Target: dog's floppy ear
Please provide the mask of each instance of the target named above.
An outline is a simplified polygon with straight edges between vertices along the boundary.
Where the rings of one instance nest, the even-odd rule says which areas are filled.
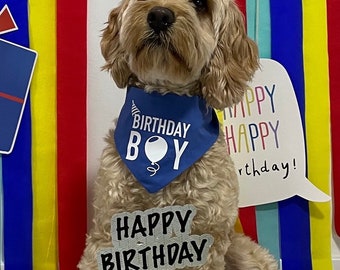
[[[235,3],[231,2],[226,12],[226,15],[221,23],[219,30],[219,36],[216,48],[210,61],[204,70],[202,76],[202,93],[208,104],[217,109],[222,109],[239,102],[242,98],[247,87],[247,83],[252,77],[258,66],[258,51],[256,43],[248,38],[246,34],[243,17]]]
[[[108,20],[107,27],[104,29],[101,42],[101,48],[102,54],[106,62],[103,68],[104,70],[108,70],[111,74],[118,87],[123,88],[127,85],[131,72],[129,68],[126,60],[126,56],[124,52],[124,48],[121,47],[119,39],[119,30],[121,26],[121,16],[127,5],[127,1],[123,1],[121,5],[113,9],[110,14]]]

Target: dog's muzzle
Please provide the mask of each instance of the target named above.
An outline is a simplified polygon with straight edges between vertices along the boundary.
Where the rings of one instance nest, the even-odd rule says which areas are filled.
[[[147,17],[147,21],[149,25],[154,31],[154,32],[158,34],[163,31],[166,31],[175,21],[175,15],[173,11],[165,7],[157,6],[152,8],[149,12]]]

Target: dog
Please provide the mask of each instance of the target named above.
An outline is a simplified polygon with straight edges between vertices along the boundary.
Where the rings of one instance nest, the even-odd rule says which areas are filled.
[[[153,129],[158,131],[158,136],[153,136],[148,146],[158,153],[157,157],[149,157],[150,164],[147,168],[137,165],[128,166],[123,157],[129,156],[127,162],[131,162],[141,150],[137,147],[141,140],[137,132],[131,133],[128,139],[117,129],[127,125],[124,119],[118,119],[106,139],[107,145],[103,151],[100,167],[94,186],[94,214],[93,225],[87,237],[85,250],[78,266],[79,269],[98,269],[100,257],[108,259],[100,250],[114,248],[117,244],[113,238],[113,219],[117,223],[120,214],[141,219],[133,225],[137,233],[145,234],[146,230],[141,222],[146,220],[146,212],[164,217],[163,223],[168,223],[176,217],[188,220],[192,218],[189,230],[195,236],[184,235],[182,239],[201,240],[201,263],[193,263],[193,255],[188,253],[194,249],[180,249],[182,255],[181,262],[170,266],[169,259],[159,267],[147,265],[146,252],[139,250],[142,259],[141,266],[132,262],[132,253],[125,252],[125,267],[119,259],[108,263],[103,269],[185,269],[220,270],[252,269],[275,270],[279,268],[272,254],[245,236],[234,232],[234,225],[238,216],[238,200],[239,188],[233,162],[227,152],[226,140],[221,129],[216,132],[216,118],[213,109],[223,109],[241,101],[249,81],[259,66],[257,45],[246,35],[243,16],[233,0],[124,0],[110,13],[107,25],[103,32],[101,43],[102,54],[106,62],[103,69],[109,71],[119,89],[127,87],[136,95],[126,104],[127,108],[134,117],[131,121],[135,128],[139,125],[140,130]],[[196,144],[198,148],[207,144],[206,149],[170,181],[160,184],[156,181],[156,188],[141,183],[137,178],[134,169],[142,169],[155,177],[165,161],[169,159],[167,155],[156,150],[171,148],[161,137],[170,130],[165,130],[165,122],[161,123],[158,117],[142,116],[141,97],[142,93],[157,98],[144,108],[163,107],[157,101],[169,97],[174,98],[167,110],[180,114],[190,105],[179,108],[182,101],[192,105],[191,100],[196,99],[194,107],[199,110],[199,117],[209,120],[214,127],[206,129],[208,136]],[[175,157],[174,168],[180,167],[179,160],[184,148],[190,146],[191,142],[184,145],[183,140],[193,126],[182,121],[168,120],[167,124],[173,124],[172,134],[175,144]],[[117,140],[126,138],[128,146],[119,147]],[[203,254],[203,243],[210,243],[207,252]],[[193,137],[199,137],[202,132],[193,130]],[[162,248],[174,235],[173,231],[165,241]],[[171,228],[179,232],[178,224]],[[142,240],[134,245],[145,245]],[[180,213],[190,213],[182,218]],[[139,114],[138,122],[135,114]],[[120,153],[119,148],[126,153]],[[186,259],[189,264],[183,264]]]

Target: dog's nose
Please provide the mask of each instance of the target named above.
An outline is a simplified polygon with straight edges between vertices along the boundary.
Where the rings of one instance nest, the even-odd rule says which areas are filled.
[[[157,33],[159,33],[166,30],[173,24],[175,20],[175,16],[173,11],[165,7],[164,7],[157,6],[152,8],[149,12],[147,17],[147,21],[150,27]]]

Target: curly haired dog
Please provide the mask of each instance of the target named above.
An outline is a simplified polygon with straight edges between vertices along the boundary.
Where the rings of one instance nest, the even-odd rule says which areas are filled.
[[[148,93],[155,92],[165,95],[170,93],[182,96],[200,96],[210,108],[223,109],[236,103],[241,100],[249,81],[258,67],[258,51],[255,43],[246,36],[243,18],[233,0],[123,0],[120,5],[111,11],[107,26],[104,30],[101,43],[102,53],[106,61],[104,69],[109,70],[118,87],[135,86]],[[118,213],[139,211],[176,205],[193,205],[197,211],[192,223],[191,233],[198,235],[209,233],[214,240],[209,249],[205,264],[194,269],[220,270],[225,269],[258,269],[273,270],[278,269],[276,261],[268,252],[245,236],[235,233],[233,228],[238,215],[238,183],[232,160],[227,154],[225,138],[221,130],[216,141],[204,155],[167,185],[158,191],[151,194],[141,185],[123,162],[118,152],[111,130],[106,140],[107,145],[103,153],[94,191],[94,224],[87,237],[85,250],[78,267],[82,269],[98,269],[97,257],[99,249],[112,247],[111,223],[113,215]],[[157,269],[139,266],[127,267],[123,269]],[[112,265],[111,269],[121,269]]]

